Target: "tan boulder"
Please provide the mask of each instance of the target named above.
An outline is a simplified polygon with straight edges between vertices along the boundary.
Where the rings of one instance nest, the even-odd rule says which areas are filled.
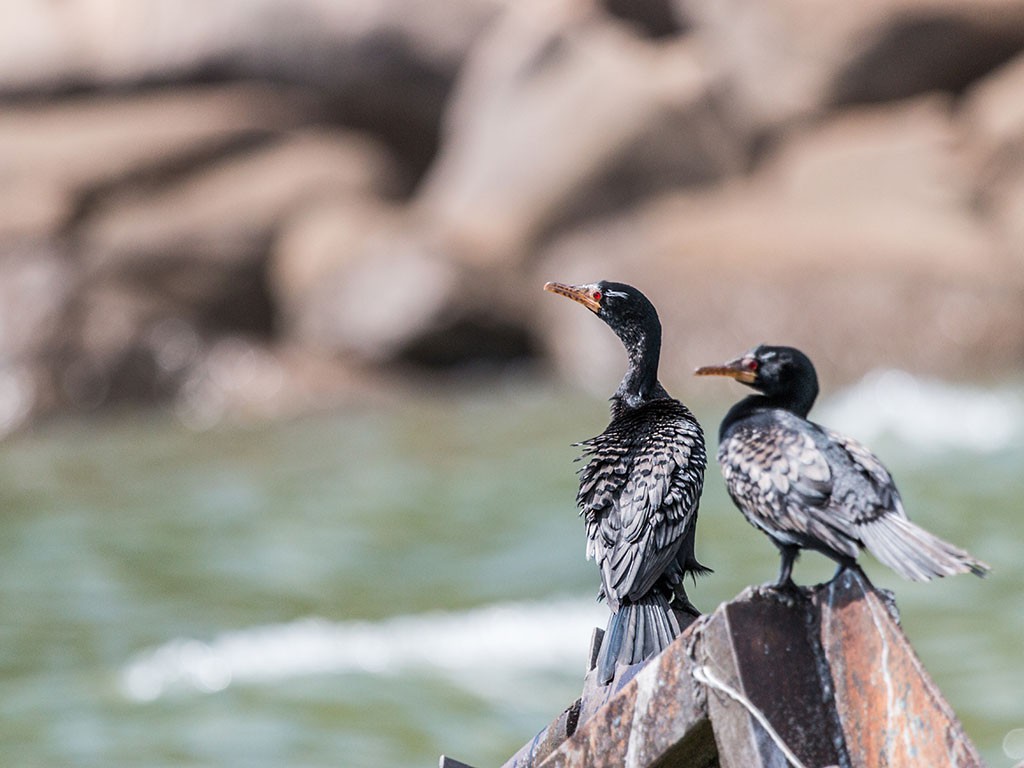
[[[289,134],[276,141],[229,156],[151,190],[127,188],[104,199],[79,226],[77,239],[91,281],[132,279],[140,289],[172,298],[188,316],[209,319],[211,324],[269,332],[269,309],[261,282],[267,250],[274,235],[287,217],[320,197],[341,194],[382,194],[392,183],[393,169],[386,154],[373,142],[349,135],[307,131]],[[217,312],[223,320],[229,312],[233,322],[215,322]]]
[[[1018,272],[1024,271],[1024,96],[1024,54],[977,83],[966,95],[962,112],[962,122],[975,170],[975,183],[982,208],[989,217],[1011,268]]]
[[[59,2],[7,2],[0,31],[0,93],[32,94],[217,79],[255,80],[308,87],[329,103],[333,119],[384,138],[394,147],[414,176],[420,175],[436,148],[436,130],[444,100],[468,48],[508,0],[219,0],[214,4],[201,0],[63,0]]]
[[[963,123],[981,166],[978,170],[990,178],[1008,166],[1024,165],[1024,98],[1020,98],[1024,90],[1024,53],[978,82],[966,93],[961,111]]]
[[[688,18],[715,60],[717,69],[730,85],[737,110],[754,125],[769,129],[841,104],[899,99],[935,90],[958,91],[1024,47],[1024,3],[1019,0],[868,0],[864,2],[824,4],[815,0],[676,0],[682,14]]]
[[[527,253],[543,232],[581,218],[635,202],[660,189],[704,183],[736,172],[746,163],[745,142],[733,132],[718,106],[714,80],[708,77],[701,48],[683,39],[656,44],[641,38],[588,2],[532,0],[513,4],[478,43],[467,60],[447,115],[440,154],[415,201],[421,213],[473,263],[490,264]]]
[[[293,91],[280,91],[254,85],[171,88],[133,95],[79,96],[54,102],[7,105],[0,113],[0,240],[49,237],[66,227],[92,202],[91,196],[132,180],[143,181],[171,173],[189,164],[197,164],[240,143],[294,126],[311,115],[311,104]]]
[[[259,259],[264,243],[286,215],[319,197],[341,193],[384,195],[394,184],[394,171],[386,154],[373,141],[349,134],[307,130],[293,132],[250,150],[233,153],[181,178],[174,178],[152,190],[127,188],[104,199],[80,226],[80,240],[93,269],[123,269],[156,256],[187,261],[200,260],[226,263]]]
[[[403,54],[410,60],[420,59],[424,66],[454,68],[472,40],[502,6],[505,0],[335,0],[327,3],[314,0],[220,0],[214,7],[203,0],[64,0],[59,3],[21,2],[7,6],[0,34],[0,92],[53,91],[70,85],[99,87],[134,83],[191,79],[212,69],[234,77],[258,76],[321,84],[333,77],[337,82],[384,73],[379,67]],[[325,66],[333,57],[340,64],[343,58],[353,66],[333,68]],[[367,55],[371,48],[378,58]]]
[[[400,356],[411,344],[463,304],[460,297],[460,270],[404,208],[378,200],[350,198],[324,202],[293,219],[276,244],[271,263],[271,288],[282,313],[288,336],[327,353],[344,355],[364,361],[384,362]]]
[[[114,185],[103,195],[98,195],[75,226],[73,242],[81,275],[62,330],[64,351],[57,367],[66,400],[79,408],[127,399],[147,400],[173,394],[203,360],[202,351],[222,333],[242,332],[266,338],[274,331],[276,309],[271,305],[265,274],[267,253],[274,236],[290,216],[323,196],[381,196],[394,186],[395,169],[388,156],[375,142],[352,134],[321,131],[291,131],[255,144],[244,145],[196,168],[143,182],[134,180]]]
[[[650,291],[666,327],[666,379],[685,379],[692,367],[763,342],[790,343],[807,348],[829,377],[847,379],[876,367],[901,367],[949,376],[961,371],[997,371],[1024,352],[1024,317],[1019,310],[1022,275],[1008,270],[984,221],[974,212],[970,177],[945,100],[932,98],[906,104],[849,110],[792,138],[750,178],[710,194],[669,194],[631,215],[585,229],[556,243],[545,255],[541,279],[622,279]],[[564,369],[578,381],[595,374],[594,339],[557,339],[566,329],[547,332]],[[613,369],[622,361],[609,353]]]
[[[476,267],[412,208],[370,198],[340,198],[311,208],[293,219],[276,242],[271,260],[270,288],[283,320],[280,327],[288,341],[359,364],[411,363],[438,369],[465,363],[500,363],[537,352],[523,306],[524,274],[514,265]]]
[[[21,425],[34,413],[52,408],[57,398],[54,389],[53,366],[60,358],[68,303],[76,287],[75,272],[63,254],[46,247],[12,248],[0,254],[0,437]]]
[[[386,400],[387,394],[350,366],[306,348],[291,345],[271,344],[249,337],[225,335],[202,347],[174,396],[173,409],[182,422],[193,429],[205,429],[226,423],[233,424],[290,417],[356,400],[362,403]]]

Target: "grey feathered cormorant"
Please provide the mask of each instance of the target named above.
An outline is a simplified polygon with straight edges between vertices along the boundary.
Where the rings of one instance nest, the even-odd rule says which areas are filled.
[[[698,368],[696,375],[726,375],[758,391],[730,408],[720,427],[718,458],[730,496],[750,523],[768,535],[781,552],[781,567],[776,586],[793,588],[792,567],[801,549],[815,550],[835,560],[841,568],[854,566],[862,548],[905,578],[918,582],[969,571],[982,577],[990,568],[964,551],[917,526],[908,519],[892,477],[878,458],[857,441],[806,419],[819,391],[815,369],[806,355],[791,347],[762,345],[723,365]]]

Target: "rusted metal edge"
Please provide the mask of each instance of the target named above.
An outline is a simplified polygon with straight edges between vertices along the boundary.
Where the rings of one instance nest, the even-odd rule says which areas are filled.
[[[849,768],[832,697],[828,669],[820,666],[812,605],[805,593],[780,593],[774,590],[749,589],[736,599],[720,607],[707,622],[699,642],[697,679],[708,688],[708,709],[721,764],[751,768],[785,765],[798,768],[836,765]]]
[[[920,766],[949,766],[953,768],[983,768],[983,761],[953,711],[915,653],[898,622],[890,596],[875,589],[861,572],[848,569],[833,581],[818,588],[812,596],[820,620],[819,637],[830,670],[839,719],[852,767],[884,765],[894,768],[916,768]]]
[[[712,764],[715,748],[707,716],[702,687],[693,684],[692,675],[694,664],[689,645],[696,629],[696,623],[686,630],[661,654],[641,667],[622,668],[609,689],[621,683],[621,688],[542,763],[540,768],[566,768],[570,766],[586,766],[590,768],[655,765],[669,756],[680,764],[700,768]]]
[[[578,699],[564,711],[553,721],[518,751],[504,764],[502,768],[531,768],[538,765],[576,731],[582,700]]]
[[[642,666],[621,668],[610,687],[586,685],[575,728],[562,721],[572,706],[512,759],[505,768],[669,768],[674,767],[773,768],[777,766],[859,768],[982,767],[979,755],[903,634],[891,597],[875,589],[860,570],[848,570],[829,583],[787,595],[761,588],[748,589],[684,631],[662,654]]]

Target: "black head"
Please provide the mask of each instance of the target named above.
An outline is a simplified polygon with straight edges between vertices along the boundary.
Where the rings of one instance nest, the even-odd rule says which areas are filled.
[[[802,352],[792,347],[760,345],[740,357],[718,366],[708,366],[697,369],[696,375],[717,375],[730,377],[762,393],[769,399],[805,417],[819,392],[816,372],[810,359]]]
[[[661,342],[661,325],[655,308],[643,293],[630,285],[605,281],[581,285],[568,285],[550,282],[544,285],[545,290],[567,297],[585,306],[603,320],[619,337],[626,349],[629,362],[627,371],[613,400],[628,408],[635,408],[653,397],[666,396],[657,379]]]
[[[620,337],[627,348],[656,333],[660,345],[660,321],[653,305],[642,292],[630,285],[606,281],[580,285],[568,285],[551,282],[544,285],[545,290],[568,297],[588,308],[604,321]]]

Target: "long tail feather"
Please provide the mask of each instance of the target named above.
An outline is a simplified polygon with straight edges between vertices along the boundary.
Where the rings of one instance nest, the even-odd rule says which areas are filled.
[[[991,570],[988,565],[974,558],[964,550],[939,538],[902,517],[887,515],[864,526],[859,532],[866,548],[880,561],[905,578],[914,581],[927,581],[934,578],[969,572],[983,577]]]
[[[679,624],[665,596],[659,592],[653,592],[635,603],[623,603],[615,613],[610,617],[598,656],[598,676],[601,684],[607,684],[613,679],[617,664],[629,665],[639,663],[663,650],[680,632]]]

